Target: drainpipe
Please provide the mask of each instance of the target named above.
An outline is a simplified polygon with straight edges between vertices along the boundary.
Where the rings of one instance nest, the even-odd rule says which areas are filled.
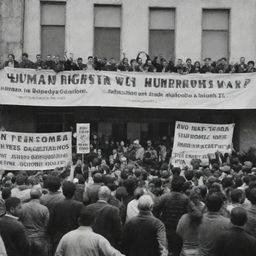
[[[23,8],[22,13],[23,11],[22,18],[22,30],[21,47],[23,53],[24,51],[24,40],[25,24],[25,18],[26,10],[25,12],[26,6],[26,0],[23,0]]]

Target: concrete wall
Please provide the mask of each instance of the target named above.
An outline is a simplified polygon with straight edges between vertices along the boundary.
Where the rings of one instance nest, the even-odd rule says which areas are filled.
[[[240,56],[244,56],[248,59],[256,59],[256,35],[255,31],[256,13],[256,0],[149,0],[66,0],[66,38],[65,42],[67,51],[74,53],[75,57],[81,56],[84,58],[93,54],[93,36],[94,15],[93,8],[94,4],[116,4],[122,6],[121,54],[124,51],[129,58],[134,57],[141,50],[148,51],[149,25],[149,7],[167,7],[176,9],[176,21],[175,52],[176,58],[185,58],[189,57],[195,60],[201,60],[201,40],[202,8],[225,8],[230,9],[230,57],[231,61],[237,61]],[[40,0],[26,0],[26,13],[24,41],[24,48],[31,56],[35,56],[40,50]]]
[[[2,64],[5,59],[9,53],[13,53],[16,57],[17,60],[19,60],[21,55],[22,50],[23,32],[23,4],[24,0],[1,0],[0,3],[0,63]]]

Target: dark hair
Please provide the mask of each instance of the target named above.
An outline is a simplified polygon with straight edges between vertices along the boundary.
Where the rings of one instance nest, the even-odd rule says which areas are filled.
[[[69,181],[65,181],[62,185],[62,188],[63,194],[67,199],[71,199],[74,195],[76,188],[75,184]]]
[[[46,186],[49,190],[51,192],[56,192],[60,189],[61,183],[60,178],[56,176],[51,176],[50,174],[47,178],[46,182]]]
[[[101,183],[103,180],[102,174],[98,173],[95,173],[93,176],[93,181],[96,183]]]
[[[144,192],[143,188],[138,187],[138,188],[135,189],[134,193],[134,197],[137,201],[144,193]]]
[[[136,188],[136,179],[132,178],[128,178],[130,179],[125,180],[123,184],[126,188],[129,195],[133,195],[134,191]]]
[[[234,189],[231,193],[231,195],[230,193],[232,203],[239,203],[239,201],[242,197],[243,195],[243,191],[239,189]]]
[[[87,207],[84,207],[81,211],[79,218],[79,224],[82,226],[92,226],[94,224],[95,216],[95,212],[91,209]]]
[[[10,197],[6,199],[5,202],[6,211],[9,212],[11,208],[16,208],[21,202],[21,200],[19,198],[15,197]]]
[[[82,61],[83,60],[80,56],[77,60],[81,60]]]
[[[231,223],[238,226],[244,226],[247,221],[247,213],[245,209],[241,207],[236,207],[232,209],[231,214]]]
[[[175,175],[179,176],[181,171],[182,170],[178,167],[174,167],[172,170],[173,175]]]
[[[186,170],[185,172],[185,176],[188,181],[192,180],[194,176],[194,171]]]
[[[188,214],[190,221],[191,224],[194,225],[200,225],[202,221],[203,214],[202,213],[194,204],[195,203],[190,202],[188,205]]]
[[[28,54],[26,53],[22,53],[22,57],[23,56],[28,58]]]
[[[179,177],[174,177],[171,183],[172,189],[173,191],[177,192],[181,192],[183,190],[183,186],[185,182],[185,178],[181,176],[177,176]]]
[[[222,193],[215,193],[217,192],[209,194],[208,195],[206,199],[206,205],[208,209],[208,211],[217,212],[220,210],[223,204],[223,198],[221,194]]]
[[[120,201],[125,198],[126,198],[128,194],[126,188],[122,186],[121,186],[117,188],[116,191],[116,198]]]
[[[20,174],[18,176],[17,174],[16,181],[17,185],[24,185],[26,181],[26,177],[24,175]]]
[[[5,200],[11,196],[11,189],[12,188],[7,187],[3,188],[2,193],[2,198]]]
[[[253,204],[256,204],[256,188],[252,188],[251,190],[250,188],[249,195],[249,199],[248,197],[249,201]]]
[[[12,58],[15,59],[15,55],[10,53],[9,52],[8,57],[10,56],[14,57]]]

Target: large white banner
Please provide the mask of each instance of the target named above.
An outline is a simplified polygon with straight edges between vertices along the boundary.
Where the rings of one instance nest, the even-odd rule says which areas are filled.
[[[234,124],[214,124],[192,123],[176,121],[174,142],[172,154],[172,164],[175,166],[190,166],[191,159],[199,159],[203,161],[208,161],[208,154],[213,154],[218,151],[224,153],[229,152],[232,147],[232,141],[234,128]]]
[[[0,131],[0,169],[11,170],[42,170],[53,169],[57,167],[63,167],[67,165],[72,159],[71,132],[59,133],[21,133]]]
[[[6,68],[0,71],[0,103],[8,105],[54,106],[90,106],[121,107],[183,109],[252,109],[256,108],[256,73],[232,74],[196,74],[182,75],[170,73],[147,73],[92,71],[72,71],[56,73],[52,71],[44,70],[38,71],[34,70]]]
[[[82,154],[86,154],[90,152],[90,124],[88,123],[77,123],[76,129],[77,147],[77,153]]]

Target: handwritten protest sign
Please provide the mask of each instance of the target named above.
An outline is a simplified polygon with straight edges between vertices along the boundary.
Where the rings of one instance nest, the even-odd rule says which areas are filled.
[[[179,166],[190,165],[191,159],[200,159],[203,161],[208,161],[208,157],[207,154],[213,154],[218,151],[222,153],[225,153],[231,150],[232,144],[232,140],[234,128],[234,124],[213,124],[193,123],[183,122],[177,121],[175,127],[175,133],[173,149],[172,154],[172,164],[175,166]]]
[[[71,161],[72,157],[71,136],[71,132],[59,133],[18,133],[14,132],[0,131],[0,169],[11,170],[42,170],[53,169],[57,167],[63,167],[67,165],[69,161]]]
[[[77,129],[76,127],[77,135],[77,153],[84,154],[86,154],[90,152],[90,124],[88,123],[84,123],[86,124],[77,124]]]

